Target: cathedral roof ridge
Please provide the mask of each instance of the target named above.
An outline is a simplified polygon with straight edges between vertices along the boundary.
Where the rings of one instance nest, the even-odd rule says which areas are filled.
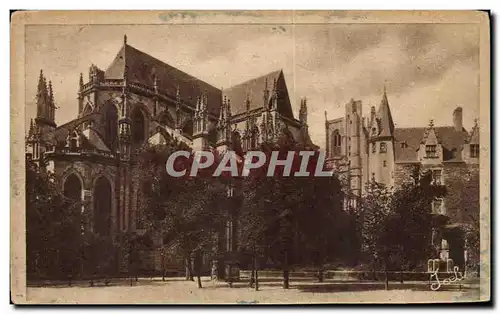
[[[208,108],[210,113],[218,116],[222,91],[220,89],[177,68],[132,46],[128,43],[124,43],[109,66],[106,68],[104,76],[108,79],[122,79],[126,66],[128,70],[128,77],[131,82],[136,82],[153,87],[156,78],[159,87],[163,90],[172,95],[176,95],[177,86],[179,86],[181,94],[200,95],[206,90],[208,97]],[[193,102],[188,105],[194,106]]]
[[[246,85],[253,81],[259,80],[263,78],[268,78],[272,77],[279,76],[280,73],[283,72],[283,69],[277,69],[279,70],[275,70],[265,73],[267,74],[260,75],[246,80],[240,83],[238,83],[227,88],[228,89],[230,89],[244,85]],[[268,88],[271,87],[272,89],[272,86],[268,86]],[[271,81],[270,85],[272,83]]]

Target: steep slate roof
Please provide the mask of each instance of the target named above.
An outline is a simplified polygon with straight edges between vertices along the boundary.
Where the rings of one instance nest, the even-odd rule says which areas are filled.
[[[109,79],[122,79],[124,74],[125,64],[128,68],[128,77],[129,81],[143,84],[152,87],[154,86],[154,77],[156,76],[158,80],[158,87],[166,92],[170,95],[176,95],[176,86],[179,85],[182,100],[194,107],[196,103],[196,97],[204,92],[207,92],[208,104],[208,110],[211,114],[218,115],[221,102],[221,91],[213,86],[167,64],[125,43],[120,50],[110,65],[106,70],[104,76]],[[189,101],[188,95],[194,97]]]
[[[383,137],[384,136],[392,136],[394,133],[394,124],[387,97],[385,88],[384,87],[384,92],[382,100],[379,109],[378,114],[380,131],[379,136]]]
[[[278,112],[282,115],[293,119],[293,113],[287,88],[282,70],[277,70],[256,78],[247,81],[223,90],[223,95],[229,99],[231,103],[231,111],[232,115],[242,114],[246,112],[246,102],[248,97],[250,101],[250,110],[258,109],[263,107],[264,97],[264,91],[266,88],[266,79],[267,81],[267,88],[269,91],[269,100],[271,100],[274,81],[275,79],[277,82],[278,98]]]
[[[409,162],[417,162],[417,151],[424,136],[426,127],[421,127],[419,128],[397,128],[394,130],[395,144],[395,161],[400,163]],[[446,126],[442,127],[434,127],[434,131],[440,143],[443,147],[443,161],[445,162],[462,161],[461,154],[462,146],[466,141],[468,137],[468,132],[463,129],[462,131],[456,131],[454,127],[450,126]],[[407,146],[406,148],[401,147],[403,142],[406,142]]]

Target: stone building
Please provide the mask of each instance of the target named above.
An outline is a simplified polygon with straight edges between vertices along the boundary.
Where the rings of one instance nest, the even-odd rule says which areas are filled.
[[[39,164],[43,159],[43,164],[56,174],[61,188],[67,196],[83,201],[84,210],[91,214],[90,228],[96,233],[112,237],[121,232],[143,233],[138,205],[139,182],[133,178],[138,174],[135,151],[143,145],[164,143],[173,137],[197,150],[209,148],[223,152],[229,149],[242,152],[252,149],[264,141],[274,141],[283,136],[314,147],[307,132],[307,106],[305,98],[301,102],[299,120],[294,117],[283,71],[279,70],[223,90],[215,87],[183,72],[129,45],[125,35],[123,45],[106,70],[90,65],[87,82],[80,73],[77,101],[58,106],[78,106],[78,117],[57,127],[55,120],[55,102],[52,87],[41,71],[38,85],[36,118],[31,123],[26,140],[27,156]],[[151,250],[149,259],[144,258],[145,267],[158,270],[161,266],[159,250]],[[227,230],[226,235],[234,234],[231,230]]]
[[[479,215],[479,128],[477,121],[469,133],[463,126],[463,111],[461,107],[456,108],[450,116],[451,125],[445,126],[434,126],[432,119],[428,126],[405,128],[395,127],[385,87],[379,109],[372,106],[368,115],[364,117],[361,101],[350,100],[345,107],[345,116],[330,120],[325,116],[327,163],[348,181],[350,196],[344,206],[355,206],[358,199],[364,192],[366,184],[373,179],[395,189],[404,182],[411,179],[411,173],[416,169],[432,171],[434,183],[447,186],[447,194],[444,198],[435,200],[432,205],[432,212],[438,217],[449,218],[446,225],[433,231],[432,242],[439,247],[441,259],[451,258],[462,270],[465,262],[464,239],[461,227],[472,224],[477,224]]]

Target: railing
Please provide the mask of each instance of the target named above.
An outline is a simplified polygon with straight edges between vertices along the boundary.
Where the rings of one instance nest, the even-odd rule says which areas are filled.
[[[64,148],[60,148],[52,152],[53,153],[57,154],[74,155],[95,155],[109,158],[113,158],[115,157],[113,153],[111,152],[104,151],[95,149],[93,150],[89,149],[75,148],[70,148],[66,147]]]
[[[122,86],[123,79],[105,79],[102,83],[102,85],[111,86]]]

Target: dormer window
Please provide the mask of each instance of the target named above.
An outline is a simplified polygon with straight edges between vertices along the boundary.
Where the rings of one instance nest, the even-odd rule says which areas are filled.
[[[387,147],[386,143],[382,142],[381,144],[380,142],[380,153],[386,153],[387,151]]]
[[[437,156],[437,154],[436,145],[426,145],[426,157],[429,158],[436,158]]]
[[[478,158],[479,156],[479,144],[470,144],[470,157],[473,158]]]

